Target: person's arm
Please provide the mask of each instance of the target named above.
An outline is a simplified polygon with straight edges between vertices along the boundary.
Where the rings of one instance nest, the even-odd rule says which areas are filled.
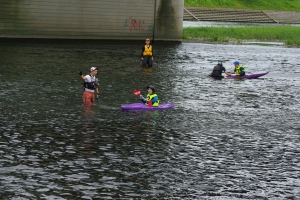
[[[235,70],[236,71],[234,68],[233,72],[229,72],[232,74],[235,74]]]
[[[143,58],[143,54],[145,50],[145,46],[143,46],[141,56],[142,60]]]
[[[80,71],[78,71],[78,75],[79,74],[81,79],[84,80],[86,80],[86,76],[83,76],[83,73]]]
[[[87,78],[86,76],[81,75],[81,79],[84,80],[88,79]]]
[[[152,48],[152,60],[154,60],[154,55],[153,46],[151,44]]]
[[[95,78],[95,85],[96,83],[95,93],[99,94],[97,93],[99,93],[99,88],[98,90],[99,86],[98,80],[99,82],[98,78]]]
[[[158,99],[158,97],[156,96],[150,101],[153,103],[155,103]]]
[[[224,73],[228,76],[232,75],[231,74],[230,72],[226,71],[226,70],[224,66],[223,69]]]
[[[139,99],[143,102],[142,103],[146,104],[145,103],[147,102],[145,98],[144,98]]]
[[[141,103],[146,103],[146,99],[140,94],[140,100],[143,102]]]
[[[225,74],[226,70],[224,66],[221,66],[221,68],[222,72],[221,70],[222,74],[224,72]]]
[[[240,75],[238,71],[237,72],[237,67],[236,69],[235,67],[234,72],[236,75]]]

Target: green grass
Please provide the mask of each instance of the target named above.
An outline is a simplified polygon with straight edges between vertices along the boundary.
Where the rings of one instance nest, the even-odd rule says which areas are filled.
[[[263,10],[272,10],[293,11],[299,11],[300,9],[300,0],[184,0],[184,5],[187,7],[197,7],[218,8],[227,8],[242,9]]]
[[[269,26],[256,26],[254,27],[228,27],[230,28],[224,27],[191,27],[183,29],[183,39],[191,40],[192,39],[200,39],[212,42],[235,42],[239,43],[240,41],[247,40],[270,41],[280,41],[285,42],[286,45],[291,46],[295,46],[300,47],[300,27],[290,26],[281,26],[277,27]]]

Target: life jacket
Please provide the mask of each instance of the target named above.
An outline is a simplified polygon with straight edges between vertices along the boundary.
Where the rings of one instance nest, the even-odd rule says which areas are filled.
[[[216,76],[217,77],[222,75],[222,71],[223,69],[222,65],[218,64],[213,68],[213,71],[212,76]]]
[[[88,82],[84,81],[83,84],[84,88],[92,90],[95,90],[98,86],[98,80],[95,76],[93,81],[93,77],[90,75],[88,76],[90,76],[92,81],[90,82]]]
[[[241,65],[239,65],[236,69],[235,67],[235,72],[237,76],[244,76],[246,72],[245,67]]]
[[[148,48],[146,44],[144,48],[143,56],[152,56],[152,45],[148,45],[150,46]]]
[[[220,66],[219,64],[215,66],[213,70],[214,71],[220,71],[221,69],[221,64]]]
[[[219,64],[215,66],[213,70],[213,71],[217,72],[221,74],[222,72],[222,65],[219,65]]]
[[[149,101],[147,100],[151,100],[155,97],[158,97],[156,94],[147,94],[147,96],[146,100]],[[158,98],[157,98],[156,102],[152,103],[152,106],[158,106],[159,105],[159,101]]]

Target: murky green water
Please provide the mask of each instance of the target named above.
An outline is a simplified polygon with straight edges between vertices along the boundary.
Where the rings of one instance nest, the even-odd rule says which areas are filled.
[[[300,146],[300,111],[299,106],[300,68],[299,59],[300,49],[279,47],[216,45],[191,43],[175,44],[155,44],[155,62],[152,70],[148,68],[143,69],[138,65],[142,44],[125,44],[25,42],[2,42],[0,52],[0,134],[0,196],[4,199],[160,199],[296,199],[300,198],[299,152]],[[120,105],[139,101],[133,94],[134,89],[140,89],[145,92],[149,83],[156,87],[161,102],[173,102],[176,106],[170,110],[150,112],[125,112],[120,110]],[[225,60],[225,68],[233,70],[232,62],[237,59],[246,66],[248,74],[260,71],[269,71],[269,75],[253,80],[214,80],[206,76],[219,59]],[[100,92],[101,96],[93,108],[82,107],[82,87],[77,70],[82,69],[86,74],[91,66],[99,67]]]

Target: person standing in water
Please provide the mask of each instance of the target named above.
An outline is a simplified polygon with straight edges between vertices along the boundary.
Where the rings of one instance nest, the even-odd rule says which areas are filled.
[[[141,59],[142,61],[142,66],[146,67],[149,66],[147,67],[152,67],[152,61],[154,60],[153,53],[153,48],[151,44],[150,43],[150,39],[147,38],[145,41],[145,44],[142,49],[142,55],[141,53],[142,57]]]
[[[84,80],[83,86],[84,86],[83,100],[83,104],[86,106],[92,106],[95,101],[95,94],[97,94],[99,93],[98,88],[99,87],[98,80],[96,77],[98,70],[96,67],[91,67],[90,70],[90,74],[83,76],[83,74],[80,70],[78,73],[80,76],[82,80]]]
[[[230,75],[230,73],[229,71],[228,73],[223,65],[222,61],[218,61],[218,64],[214,67],[212,72],[210,74],[211,77],[216,78],[224,78],[224,76],[222,76],[223,71],[226,75]]]

